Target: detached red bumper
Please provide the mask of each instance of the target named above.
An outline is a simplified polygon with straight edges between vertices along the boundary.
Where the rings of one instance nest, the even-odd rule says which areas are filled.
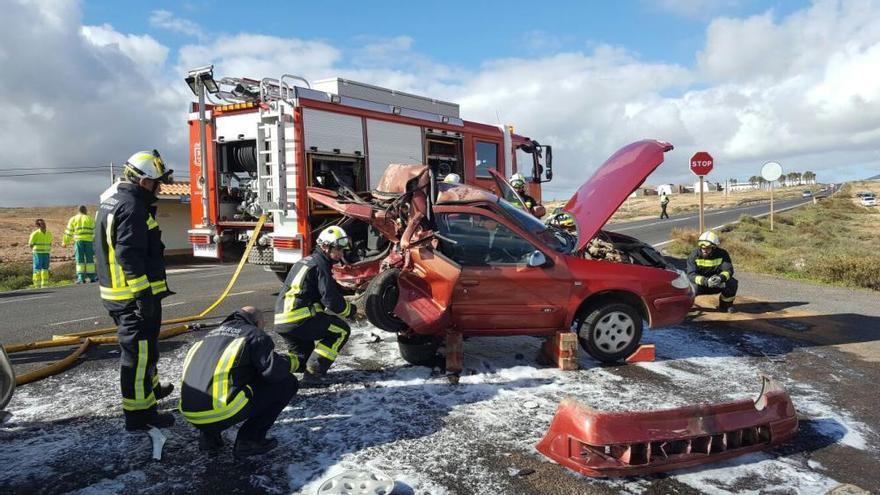
[[[713,462],[768,448],[792,438],[797,429],[797,418],[791,399],[778,382],[762,375],[762,392],[756,401],[745,400],[716,404],[706,404],[658,411],[608,412],[597,411],[572,399],[562,401],[546,435],[536,446],[541,453],[562,465],[585,475],[598,477],[643,475]]]

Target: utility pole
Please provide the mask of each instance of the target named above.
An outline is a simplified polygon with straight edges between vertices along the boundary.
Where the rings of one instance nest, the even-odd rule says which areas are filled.
[[[110,163],[110,182],[111,186],[115,181],[115,179],[114,166],[112,160]]]

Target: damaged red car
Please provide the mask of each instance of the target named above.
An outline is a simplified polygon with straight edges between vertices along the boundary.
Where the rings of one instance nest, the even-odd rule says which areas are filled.
[[[625,359],[639,345],[645,324],[652,328],[681,323],[693,303],[694,292],[686,277],[650,246],[634,238],[600,230],[625,199],[663,162],[664,153],[672,149],[669,143],[647,140],[630,144],[613,154],[575,194],[563,208],[575,221],[576,233],[545,223],[517,206],[516,192],[496,173],[496,181],[505,199],[475,186],[437,182],[425,165],[390,165],[375,191],[368,195],[310,187],[309,198],[335,209],[353,221],[365,222],[391,242],[381,257],[345,269],[374,276],[365,290],[364,309],[371,323],[381,329],[398,333],[401,353],[412,364],[427,364],[449,332],[465,336],[550,335],[563,331],[577,332],[581,346],[598,361],[613,362]]]

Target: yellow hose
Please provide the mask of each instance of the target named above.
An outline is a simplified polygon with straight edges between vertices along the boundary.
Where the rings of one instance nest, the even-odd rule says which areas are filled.
[[[95,330],[58,335],[53,335],[52,340],[8,345],[4,347],[8,354],[30,350],[81,344],[78,348],[67,357],[62,360],[25,374],[16,377],[16,385],[23,385],[58,373],[68,368],[87,349],[90,344],[111,344],[119,342],[116,336],[100,337],[100,336],[117,331],[115,326]],[[266,213],[259,217],[249,241],[235,271],[221,295],[210,305],[197,315],[161,321],[161,325],[190,322],[203,319],[225,299],[236,282],[267,218]],[[163,339],[178,335],[194,329],[196,325],[181,325],[160,331],[158,339]]]

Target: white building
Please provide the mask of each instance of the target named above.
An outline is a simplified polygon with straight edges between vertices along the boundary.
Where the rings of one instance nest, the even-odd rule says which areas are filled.
[[[658,195],[662,195],[664,194],[668,195],[672,195],[677,189],[674,184],[662,184],[657,186],[656,190]]]
[[[177,182],[170,184],[161,184],[157,196],[157,220],[162,232],[162,240],[166,247],[165,255],[192,254],[192,248],[189,243],[188,232],[190,225],[190,184],[186,182]]]

